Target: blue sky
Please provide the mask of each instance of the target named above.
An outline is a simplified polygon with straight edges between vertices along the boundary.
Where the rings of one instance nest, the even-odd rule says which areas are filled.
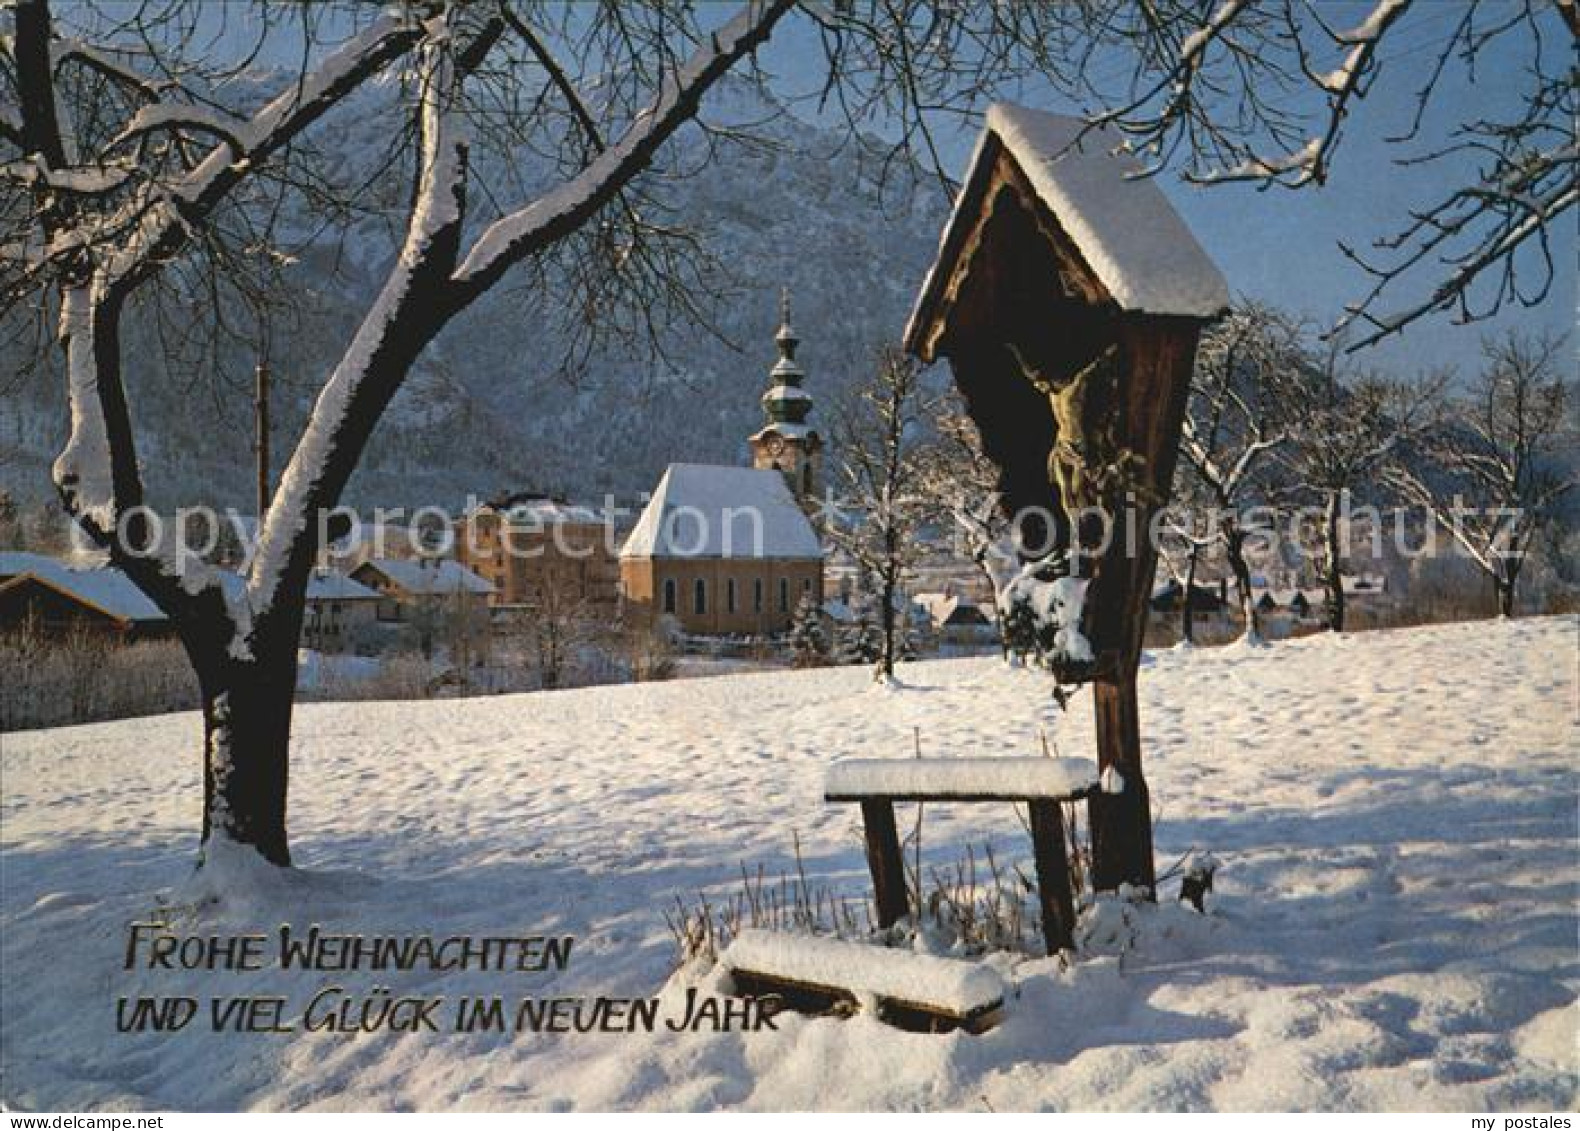
[[[1228,279],[1232,292],[1275,304],[1325,328],[1369,288],[1368,276],[1339,251],[1340,240],[1362,251],[1375,239],[1394,233],[1409,213],[1453,188],[1470,166],[1448,161],[1411,168],[1397,162],[1447,138],[1456,125],[1483,115],[1513,114],[1528,86],[1529,41],[1522,33],[1504,37],[1484,51],[1473,77],[1458,65],[1446,69],[1417,143],[1406,146],[1385,140],[1407,130],[1415,110],[1415,94],[1464,8],[1457,0],[1421,0],[1391,31],[1380,54],[1381,71],[1345,127],[1338,159],[1327,185],[1296,190],[1238,185],[1191,187],[1169,170],[1159,183]],[[1354,355],[1354,362],[1404,375],[1427,366],[1453,366],[1462,373],[1479,366],[1482,336],[1508,329],[1570,331],[1576,315],[1577,223],[1573,210],[1556,226],[1552,247],[1558,274],[1548,298],[1537,308],[1508,307],[1493,320],[1455,326],[1448,315],[1432,315],[1399,335]],[[816,44],[803,25],[779,32],[763,57],[765,67],[791,84],[816,72]],[[1443,275],[1424,269],[1377,307],[1383,314],[1420,300]],[[1567,65],[1572,58],[1568,36],[1555,12],[1548,12],[1546,67]],[[1371,4],[1347,0],[1322,5],[1323,18],[1340,29],[1361,23]],[[975,131],[961,131],[943,137],[945,156],[958,177],[969,159]],[[1075,111],[1044,83],[1032,82],[1022,97],[1026,104],[1056,111]]]

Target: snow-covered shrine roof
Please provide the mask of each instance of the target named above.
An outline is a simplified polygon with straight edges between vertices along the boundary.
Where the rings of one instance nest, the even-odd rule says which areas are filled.
[[[661,558],[820,559],[822,546],[812,525],[792,495],[782,473],[777,470],[671,463],[620,553],[627,559]]]
[[[1072,242],[1088,268],[1122,311],[1206,319],[1220,315],[1230,303],[1226,281],[1152,178],[1138,176],[1140,164],[1120,151],[1122,140],[1112,128],[1088,128],[1082,120],[999,102],[990,108],[955,209],[942,234],[938,258],[923,285],[906,331],[906,342],[916,342],[919,326],[950,279],[982,202],[983,191],[1001,152],[1009,155],[1040,202]]]

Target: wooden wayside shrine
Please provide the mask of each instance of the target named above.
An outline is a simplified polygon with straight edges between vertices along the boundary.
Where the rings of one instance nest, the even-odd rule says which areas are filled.
[[[1155,561],[1148,523],[1168,498],[1199,332],[1228,308],[1227,285],[1153,181],[1119,153],[1119,137],[1068,118],[999,103],[991,109],[960,195],[906,329],[905,347],[926,362],[945,357],[1000,477],[1006,508],[1029,516],[1020,525],[1026,557],[1072,551],[1076,573],[1089,579],[1081,626],[1096,657],[1077,677],[1093,683],[1099,768],[1118,770],[1124,789],[1092,794],[1093,880],[1099,890],[1154,883],[1149,797],[1142,766],[1135,682]],[[1095,513],[1106,513],[1111,537],[1104,543]]]

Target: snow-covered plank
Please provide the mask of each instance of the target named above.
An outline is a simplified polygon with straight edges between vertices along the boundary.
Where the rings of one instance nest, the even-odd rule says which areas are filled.
[[[728,970],[768,976],[822,989],[844,990],[857,997],[870,996],[964,1020],[979,1016],[1001,1006],[1006,991],[1002,979],[993,969],[975,962],[926,955],[837,939],[748,928],[733,941],[720,958]]]
[[[945,800],[949,799],[1020,800],[1067,798],[1085,793],[1098,783],[1097,765],[1091,759],[1034,757],[941,758],[937,759],[894,758],[888,759],[839,759],[828,768],[825,779],[825,800],[842,801],[872,798]]]

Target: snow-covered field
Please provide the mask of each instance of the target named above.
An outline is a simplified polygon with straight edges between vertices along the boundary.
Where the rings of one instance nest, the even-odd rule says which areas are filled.
[[[855,808],[821,802],[822,770],[836,756],[911,756],[915,735],[928,756],[1034,754],[1045,726],[1062,754],[1091,754],[1088,702],[1058,718],[1040,677],[983,658],[907,665],[903,689],[874,689],[859,669],[780,673],[451,702],[305,705],[298,714],[291,825],[300,874],[278,877],[247,897],[194,914],[188,900],[199,803],[196,716],[182,715],[3,737],[1,1100],[18,1107],[381,1108],[1333,1108],[1572,1109],[1580,1102],[1576,682],[1576,617],[1302,639],[1265,648],[1159,653],[1142,672],[1143,724],[1162,866],[1194,847],[1222,859],[1211,916],[1169,905],[1137,914],[1137,943],[1122,957],[1091,957],[1064,973],[1049,959],[1022,963],[1007,1022],[981,1037],[902,1034],[869,1020],[779,1018],[779,1032],[686,1034],[214,1034],[199,1022],[174,1035],[116,1033],[116,998],[131,994],[287,994],[296,1005],[324,984],[425,994],[652,995],[669,975],[673,948],[661,913],[680,896],[731,891],[742,863],[787,871],[798,832],[810,880],[858,895],[867,887]],[[281,922],[371,933],[576,935],[573,961],[559,974],[125,973],[126,924],[171,901],[185,932],[275,931]],[[985,837],[1024,856],[1021,828],[1006,807],[929,807],[924,850],[941,864]]]

